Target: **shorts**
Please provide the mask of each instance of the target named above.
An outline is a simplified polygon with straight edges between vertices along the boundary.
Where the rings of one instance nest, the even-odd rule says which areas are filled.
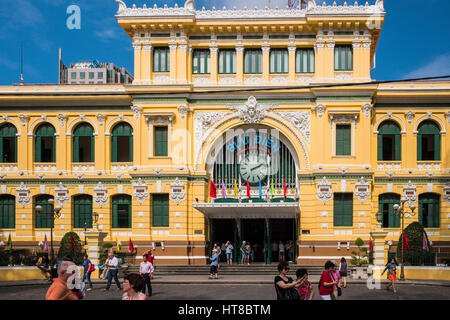
[[[341,278],[342,277],[347,277],[347,272],[339,272]]]
[[[210,268],[210,274],[217,274],[218,273],[217,270],[217,266],[212,265]]]
[[[394,271],[393,273],[388,275],[388,279],[391,281],[397,280],[396,279],[396,274]]]
[[[248,258],[247,257],[248,255],[244,253],[242,255],[242,259]]]
[[[232,253],[226,253],[227,259],[227,260],[232,259]]]

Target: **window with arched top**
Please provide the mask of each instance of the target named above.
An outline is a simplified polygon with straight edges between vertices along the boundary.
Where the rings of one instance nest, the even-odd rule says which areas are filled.
[[[421,123],[418,128],[417,141],[417,156],[419,161],[426,161],[430,160],[432,161],[436,160],[440,160],[440,151],[441,147],[440,136],[440,131],[439,127],[435,122],[430,120],[426,120]]]
[[[94,145],[95,147],[94,138],[94,129],[90,124],[86,123],[80,123],[75,129],[73,135],[73,162],[94,162]]]
[[[133,129],[127,122],[122,122],[117,124],[112,131],[111,136],[112,140],[111,157],[112,162],[133,162]]]
[[[11,195],[1,195],[0,198],[0,229],[14,229],[15,227],[15,197]]]
[[[378,130],[378,161],[401,161],[401,132],[400,127],[393,121],[389,120],[381,123]]]
[[[132,207],[131,206],[132,201],[131,196],[124,194],[120,194],[112,197],[112,228],[131,228]]]
[[[15,126],[9,123],[0,126],[0,163],[12,163],[17,162],[17,130]]]
[[[78,195],[73,197],[73,204],[74,224],[74,228],[92,228],[92,221],[93,205],[92,196],[85,194],[81,194],[83,195]]]
[[[39,126],[36,130],[35,137],[35,162],[56,162],[56,143],[55,130],[53,126],[48,123],[44,123]]]
[[[440,195],[433,193],[425,193],[419,195],[419,223],[425,228],[439,228],[440,224],[440,204],[439,206],[440,199]]]
[[[400,228],[400,217],[395,212],[393,206],[396,204],[400,204],[400,198],[401,198],[399,194],[389,193],[379,195],[379,210],[382,214],[382,228]]]
[[[35,217],[35,228],[54,228],[54,204],[49,202],[50,199],[53,199],[53,196],[44,194],[42,195],[35,196],[34,200],[34,204],[33,208]],[[42,210],[39,211],[35,209],[38,206],[42,207]]]

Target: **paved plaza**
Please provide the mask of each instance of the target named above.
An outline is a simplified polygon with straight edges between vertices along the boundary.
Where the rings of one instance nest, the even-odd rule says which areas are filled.
[[[275,300],[276,296],[273,284],[263,283],[259,284],[255,283],[246,283],[234,284],[211,280],[211,283],[205,283],[177,284],[175,280],[168,284],[161,283],[157,281],[153,285],[153,295],[150,300],[242,300],[246,301],[259,300]],[[381,289],[377,289],[369,290],[365,284],[361,282],[359,283],[351,283],[347,288],[343,290],[342,300],[450,300],[450,286],[446,285],[399,284],[397,294],[393,294],[392,292],[385,289],[385,284],[381,284]],[[45,299],[45,294],[49,285],[44,283],[39,284],[31,281],[27,286],[27,282],[22,282],[18,285],[5,286],[0,283],[0,300],[41,300]],[[94,290],[87,292],[86,300],[121,300],[122,291],[117,291],[114,283],[109,292],[103,292],[105,283],[94,283]],[[319,300],[317,285],[315,283],[314,288],[316,293],[315,300]]]

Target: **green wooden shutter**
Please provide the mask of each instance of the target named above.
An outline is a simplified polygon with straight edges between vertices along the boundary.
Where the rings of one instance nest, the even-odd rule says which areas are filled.
[[[353,194],[347,193],[345,195],[344,193],[343,216],[344,214],[343,221],[343,225],[346,226],[353,226]]]
[[[152,199],[152,223],[153,227],[169,227],[169,194],[153,194]]]
[[[92,197],[88,195],[81,195],[74,197],[74,228],[85,228],[85,222],[87,223],[86,228],[92,228]]]
[[[168,156],[168,127],[166,126],[155,126],[154,129],[154,140],[155,156]]]
[[[349,125],[336,125],[336,155],[351,155],[351,126]]]
[[[434,137],[434,143],[435,143],[434,147],[435,155],[434,159],[437,160],[441,160],[441,138],[440,134],[435,134]]]
[[[395,137],[395,156],[394,160],[396,161],[400,161],[401,159],[401,136],[400,134],[396,134]]]
[[[38,213],[34,208],[35,216],[35,227],[38,228],[47,228],[54,227],[54,218],[53,211],[54,205],[48,203],[48,200],[54,197],[47,195],[40,195],[35,198],[35,207],[38,205],[42,206],[42,211]]]
[[[15,227],[15,197],[10,195],[3,195],[1,196],[0,197],[0,229],[14,229]]]

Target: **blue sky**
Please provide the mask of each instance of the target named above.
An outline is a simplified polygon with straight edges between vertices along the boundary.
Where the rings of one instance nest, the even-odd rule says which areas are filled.
[[[112,62],[121,67],[125,67],[133,74],[133,52],[130,39],[116,22],[115,15],[118,7],[114,0],[0,0],[0,70],[0,85],[9,85],[20,81],[20,42],[24,44],[24,73],[25,83],[56,83],[58,79],[58,47],[63,49],[63,61],[67,65],[73,62],[96,59],[106,62]],[[450,74],[450,20],[447,16],[450,12],[450,1],[442,0],[387,0],[385,4],[387,15],[378,46],[376,68],[372,73],[372,78],[379,80],[402,79],[408,77],[417,77]],[[236,6],[241,9],[245,5],[263,7],[267,4],[267,0],[196,0],[196,7],[217,8]],[[69,30],[66,26],[66,21],[69,16],[66,12],[68,5],[77,4],[81,9],[81,30]],[[149,6],[155,3],[160,7],[166,3],[170,6],[184,4],[184,0],[151,1],[135,0],[124,0],[130,8],[134,1],[139,8],[145,3]],[[272,5],[286,6],[287,0],[271,0]],[[343,4],[343,0],[335,0],[339,4]],[[354,0],[346,0],[353,5]],[[372,5],[376,0],[368,0]]]

